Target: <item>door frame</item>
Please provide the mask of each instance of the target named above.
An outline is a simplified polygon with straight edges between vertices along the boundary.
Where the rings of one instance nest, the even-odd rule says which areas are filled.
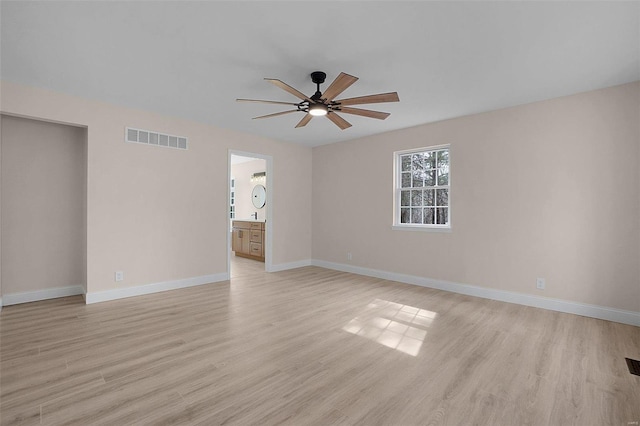
[[[266,160],[266,200],[265,243],[265,272],[272,272],[272,253],[274,232],[273,207],[273,193],[274,189],[273,180],[273,157],[269,155],[230,149],[228,150],[227,171],[227,182],[226,203],[227,219],[226,223],[227,239],[227,274],[231,280],[231,246],[232,236],[230,231],[231,227],[231,219],[229,213],[229,196],[231,188],[231,156],[234,155]]]

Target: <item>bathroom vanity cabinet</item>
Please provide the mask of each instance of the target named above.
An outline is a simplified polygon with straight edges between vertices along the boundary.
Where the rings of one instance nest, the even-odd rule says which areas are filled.
[[[265,262],[265,257],[264,251],[265,243],[265,223],[256,221],[246,221],[234,220],[232,226],[232,249],[236,256],[249,258]]]

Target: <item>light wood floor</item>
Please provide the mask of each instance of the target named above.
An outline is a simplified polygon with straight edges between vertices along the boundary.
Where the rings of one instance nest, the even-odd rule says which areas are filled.
[[[36,424],[113,425],[145,424],[330,425],[630,425],[640,421],[640,377],[629,374],[624,358],[640,358],[640,328],[438,291],[313,267],[275,273],[235,271],[232,281],[86,306],[79,296],[5,307],[0,315],[0,403],[2,425]]]
[[[255,260],[231,255],[231,268],[230,275],[232,279],[237,278],[241,278],[245,277],[259,273],[264,273],[265,269],[265,263],[260,261]]]

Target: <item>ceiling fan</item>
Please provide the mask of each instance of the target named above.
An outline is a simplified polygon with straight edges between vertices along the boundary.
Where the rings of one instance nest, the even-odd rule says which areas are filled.
[[[316,71],[311,73],[312,82],[318,86],[315,94],[309,97],[278,79],[265,78],[265,80],[288,92],[302,101],[297,103],[276,101],[248,99],[235,99],[239,102],[254,102],[294,106],[296,109],[255,117],[253,119],[263,119],[302,111],[306,115],[297,123],[296,128],[306,126],[314,116],[325,116],[342,130],[351,127],[350,123],[343,119],[337,112],[384,120],[391,114],[389,113],[349,107],[353,105],[392,102],[399,102],[398,92],[393,92],[335,100],[336,97],[358,80],[358,78],[342,72],[338,76],[322,94],[320,90],[320,84],[325,83],[326,75],[323,71]]]

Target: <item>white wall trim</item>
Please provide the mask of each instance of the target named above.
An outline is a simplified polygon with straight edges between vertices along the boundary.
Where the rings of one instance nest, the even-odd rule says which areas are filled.
[[[3,301],[1,297],[0,300],[0,312],[2,311]]]
[[[304,267],[313,265],[311,259],[306,259],[304,260],[291,262],[272,265],[267,272],[278,272],[286,270]]]
[[[640,326],[640,312],[622,310],[601,306],[519,293],[445,281],[361,267],[313,259],[312,265],[335,270],[421,286],[483,298],[545,309],[622,323],[636,326]]]
[[[130,287],[126,287],[110,290],[95,292],[88,292],[85,297],[86,303],[90,304],[143,295],[172,290],[196,286],[229,280],[229,273],[220,273],[176,280],[148,284]]]
[[[27,292],[3,294],[2,301],[2,305],[6,306],[18,304],[38,301],[69,296],[80,295],[84,293],[83,286],[79,285],[75,286],[61,287]]]

